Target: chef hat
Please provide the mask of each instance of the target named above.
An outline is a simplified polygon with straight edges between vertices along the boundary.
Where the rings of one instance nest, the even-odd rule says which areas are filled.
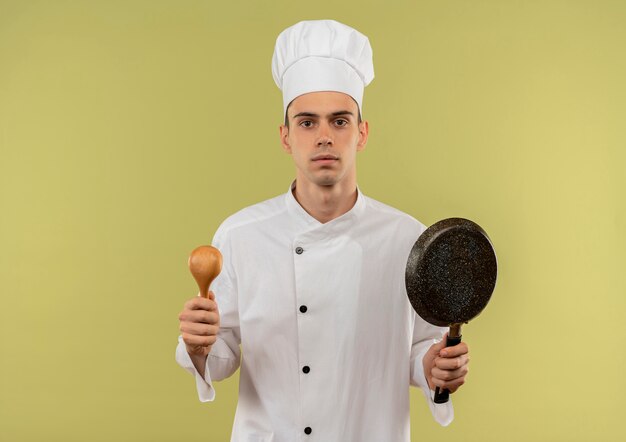
[[[272,72],[274,80],[283,93],[284,114],[292,100],[302,94],[319,91],[336,91],[348,94],[356,101],[361,113],[364,87],[370,83],[374,77],[372,51],[368,38],[353,28],[333,20],[315,20],[313,21],[302,21],[282,31],[276,41],[272,62]]]

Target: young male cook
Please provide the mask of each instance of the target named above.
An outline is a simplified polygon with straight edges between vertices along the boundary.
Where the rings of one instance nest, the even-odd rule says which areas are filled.
[[[444,349],[442,337],[446,329],[430,325],[414,313],[406,294],[404,275],[409,250],[425,227],[411,216],[365,196],[357,187],[356,156],[365,148],[369,131],[368,122],[361,119],[364,87],[374,78],[372,51],[367,37],[352,28],[332,20],[302,21],[284,30],[277,39],[272,62],[273,77],[283,94],[284,124],[280,126],[281,147],[293,157],[297,173],[287,193],[246,208],[223,221],[212,242],[224,254],[223,269],[213,284],[210,299],[195,297],[188,301],[179,316],[181,334],[176,352],[176,361],[195,376],[200,401],[214,401],[214,382],[232,375],[240,367],[240,391],[232,433],[232,441],[333,441],[383,442],[410,441],[409,384],[423,389],[434,418],[444,426],[453,419],[452,403],[434,404],[432,397],[435,385],[455,391],[464,382],[469,360],[466,343]]]

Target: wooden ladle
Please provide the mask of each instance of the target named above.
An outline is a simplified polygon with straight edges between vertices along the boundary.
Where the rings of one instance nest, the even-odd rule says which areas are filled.
[[[200,296],[207,298],[209,297],[209,289],[211,282],[220,274],[222,267],[222,256],[219,250],[212,246],[199,246],[191,252],[188,262],[189,268],[200,289]]]

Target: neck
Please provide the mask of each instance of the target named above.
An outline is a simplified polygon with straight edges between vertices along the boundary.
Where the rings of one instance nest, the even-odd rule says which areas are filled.
[[[356,180],[350,183],[343,182],[328,186],[320,186],[306,180],[296,179],[296,187],[292,191],[295,198],[305,211],[321,223],[326,223],[348,212],[355,205],[357,198],[357,193]]]

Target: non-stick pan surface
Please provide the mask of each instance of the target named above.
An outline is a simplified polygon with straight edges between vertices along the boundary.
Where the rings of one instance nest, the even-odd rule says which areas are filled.
[[[416,312],[425,320],[437,326],[449,326],[455,323],[463,323],[469,321],[480,313],[489,301],[495,287],[497,272],[497,262],[495,252],[487,235],[482,228],[472,221],[461,218],[448,218],[432,225],[422,233],[412,248],[406,267],[406,286],[409,299]]]

